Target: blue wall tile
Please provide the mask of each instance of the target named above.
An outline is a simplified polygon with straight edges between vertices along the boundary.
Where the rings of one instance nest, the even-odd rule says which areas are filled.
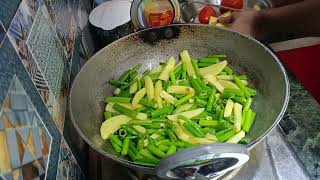
[[[80,180],[84,179],[84,177],[83,173],[71,151],[68,145],[64,139],[63,137],[61,140],[60,151],[59,160],[58,171],[56,179],[65,179],[69,178],[71,180]]]
[[[15,65],[11,59],[15,57],[17,57],[16,56],[15,52],[10,49],[10,45],[12,47],[7,37],[5,39],[1,47],[0,48],[1,53],[0,54],[0,83],[1,81],[0,86],[1,91],[0,96],[0,106],[1,108],[8,92],[9,86],[10,88],[11,80],[12,80],[14,75],[13,71],[9,68],[6,67],[10,66],[14,66]],[[3,68],[3,72],[2,70]]]
[[[5,30],[3,25],[0,19],[0,47],[1,45],[6,33],[6,30]]]
[[[87,146],[76,133],[68,117],[64,119],[65,107],[70,86],[70,83],[78,73],[80,69],[93,53],[93,46],[90,34],[88,28],[88,13],[91,9],[89,0],[57,0],[0,0],[0,108],[3,107],[6,96],[7,97],[9,88],[13,79],[17,78],[21,84],[22,89],[14,89],[18,92],[25,92],[30,100],[29,102],[25,96],[20,96],[19,93],[9,94],[8,98],[14,103],[16,113],[6,112],[5,114],[14,125],[28,124],[32,126],[42,126],[41,120],[43,124],[48,130],[52,138],[52,145],[50,151],[50,156],[43,157],[43,161],[48,161],[49,163],[46,174],[46,179],[53,179],[57,177],[57,169],[59,162],[59,157],[62,134],[62,130],[66,137],[66,145],[72,156],[72,162],[76,164],[80,162],[80,167],[86,167],[87,151]],[[36,64],[36,58],[31,46],[27,45],[27,40],[33,40],[37,37],[30,35],[33,28],[37,19],[40,9],[42,9],[47,22],[51,23],[50,29],[57,37],[56,43],[61,46],[58,53],[63,55],[63,74],[62,76],[59,100],[54,101],[46,78],[56,78],[55,75],[48,73],[50,68],[56,68],[53,63],[42,73],[38,65],[47,58],[38,58]],[[12,138],[15,135],[27,140],[28,129],[18,128],[16,134],[11,133]],[[39,132],[33,127],[34,140],[39,142]],[[40,156],[40,151],[39,144],[35,144],[36,158]],[[52,113],[54,107],[59,106],[59,119],[56,114]],[[24,161],[28,162],[34,159],[26,153]],[[79,176],[79,170],[70,173],[78,177],[83,177],[83,173]],[[45,46],[41,46],[39,51],[52,51]],[[14,158],[13,167],[18,166],[18,160]],[[1,117],[0,118],[0,130],[4,129]],[[43,173],[43,169],[38,169],[39,175]],[[12,177],[11,172],[3,176]],[[62,129],[58,121],[62,119]],[[63,131],[63,122],[67,128]],[[14,142],[12,146],[14,149]],[[10,153],[17,153],[13,151]]]
[[[16,168],[20,166],[21,164],[19,157],[18,146],[16,140],[16,134],[14,129],[10,129],[6,131],[7,139],[10,152],[11,167],[14,168]]]
[[[12,19],[14,16],[19,5],[21,1],[22,0],[0,0],[0,20],[6,29],[8,28],[10,24]]]
[[[41,98],[35,86],[21,62],[15,51],[8,38],[6,37],[0,49],[0,88],[3,92],[7,92],[14,75],[16,75],[22,85],[35,108],[39,115],[43,120],[43,122],[52,137],[52,143],[49,160],[49,165],[47,171],[47,177],[56,177],[57,168],[59,156],[59,152],[60,142],[61,135],[54,122],[49,112]],[[7,93],[0,93],[0,107],[2,107]]]

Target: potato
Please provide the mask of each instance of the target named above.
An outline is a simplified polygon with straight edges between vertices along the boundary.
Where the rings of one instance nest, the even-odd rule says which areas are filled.
[[[185,50],[180,53],[181,59],[184,64],[186,64],[187,72],[188,75],[190,76],[194,76],[195,74],[194,68],[193,68],[189,54],[187,50]]]
[[[196,109],[189,111],[187,111],[179,113],[172,115],[168,115],[167,118],[172,121],[176,121],[175,122],[179,119],[177,117],[179,116],[177,115],[182,115],[190,119],[197,116],[202,113],[205,109],[206,108],[198,108],[200,109]]]
[[[221,23],[218,23],[214,26],[221,27],[227,27],[225,25]]]
[[[188,142],[189,138],[193,136],[188,135],[183,129],[180,125],[180,124],[175,122],[172,124],[174,124],[176,128],[175,129],[175,133],[178,137],[180,139],[184,141]]]
[[[131,86],[130,84],[129,93],[132,94],[136,93],[136,92],[138,88],[137,87],[137,82],[133,83]]]
[[[146,95],[147,91],[147,89],[145,88],[143,88],[139,90],[135,95],[132,100],[132,104],[133,108],[136,108],[138,103],[139,103],[142,98]]]
[[[215,95],[215,99],[218,100],[220,99],[220,95],[222,95],[220,93],[216,93]]]
[[[186,103],[188,104],[184,104],[179,107],[175,110],[175,114],[182,112],[187,111],[192,108],[193,104],[194,103]]]
[[[241,130],[242,116],[242,105],[236,102],[234,105],[234,119],[235,117],[234,128],[235,132],[239,132]]]
[[[146,130],[143,126],[139,125],[133,125],[132,127],[137,131],[140,133],[144,134],[145,132],[146,134]]]
[[[136,119],[142,120],[146,120],[147,118],[147,114],[139,112],[136,117]]]
[[[127,116],[123,115],[119,115],[110,118],[102,123],[100,130],[101,137],[104,139],[108,139],[110,135],[114,133],[120,129],[121,125],[126,124],[131,120],[131,118]]]
[[[193,144],[207,144],[212,143],[217,141],[210,140],[206,138],[192,137],[191,137],[188,142],[189,142]]]
[[[262,10],[261,9],[261,7],[260,6],[256,4],[256,5],[253,6],[253,10],[258,11]]]
[[[200,68],[199,71],[200,69],[200,73],[202,76],[206,76],[204,75],[210,74],[214,76],[218,75],[219,73],[223,71],[223,70],[227,65],[227,61],[225,60],[223,61],[222,61],[218,63],[214,64],[204,68]]]
[[[165,91],[163,89],[160,93],[160,96],[167,101],[172,104],[174,104],[177,100],[177,99]]]
[[[228,117],[232,115],[232,113],[234,106],[234,102],[230,99],[228,99],[226,104],[224,113],[224,117]]]
[[[234,83],[230,81],[222,80],[218,80],[219,83],[225,88],[239,89],[239,87]]]
[[[162,82],[163,81],[159,80],[155,83],[155,98],[157,105],[158,108],[162,108],[163,107],[162,103],[162,99],[160,95],[160,94],[162,90]]]
[[[152,73],[158,73],[159,72],[160,74],[163,68],[162,65],[158,65],[158,66],[152,69],[151,72]]]
[[[232,16],[232,12],[230,11],[228,11],[219,16],[220,17],[228,17]]]
[[[147,96],[149,100],[150,100],[154,99],[154,87],[152,79],[148,76],[145,76],[144,78],[146,90]]]
[[[244,136],[245,138],[245,132],[243,131],[241,131],[239,132],[227,140],[226,143],[238,143]]]
[[[150,136],[152,139],[155,139],[161,136],[160,134],[154,133]]]
[[[170,71],[174,69],[176,61],[175,60],[173,57],[170,57],[167,62],[165,66],[162,70],[159,76],[159,79],[162,80],[167,81],[169,79],[170,75]]]
[[[144,139],[144,147],[148,146],[149,144],[149,143],[148,139]]]
[[[241,81],[244,85],[245,86],[249,85],[247,84],[249,83],[245,80],[241,80]]]
[[[209,20],[209,24],[212,25],[216,25],[218,22],[218,18],[216,17],[211,16]]]
[[[216,77],[211,74],[207,74],[209,75],[205,75],[204,77],[208,82],[216,87],[218,91],[222,93],[224,89],[224,87],[217,81]]]
[[[175,69],[179,68],[182,64],[182,61],[180,61],[175,65],[174,69]]]
[[[218,139],[215,135],[208,133],[205,135],[205,138],[213,141],[218,141]]]
[[[220,80],[233,80],[233,76],[231,75],[217,75],[216,78]]]
[[[118,103],[118,104],[123,106],[129,109],[133,110],[143,107],[141,104],[137,104],[134,108],[132,104],[133,103]],[[113,107],[113,105],[116,103],[108,103],[105,108],[105,111],[116,112],[117,112]]]
[[[193,88],[186,86],[172,85],[168,87],[167,90],[168,93],[179,94],[188,94],[193,93],[195,92]]]
[[[114,112],[118,112],[114,109],[113,108],[114,103],[108,103],[105,108],[105,111]]]
[[[229,80],[230,81],[234,79],[232,75],[218,75],[215,77],[219,80]],[[247,80],[241,80],[241,81],[246,87],[248,84]]]

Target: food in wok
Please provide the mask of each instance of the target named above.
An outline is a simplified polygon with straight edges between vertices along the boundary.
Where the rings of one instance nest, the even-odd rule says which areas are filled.
[[[101,126],[100,132],[103,139],[109,140],[115,150],[123,156],[128,156],[132,161],[151,166],[157,165],[161,159],[182,149],[198,145],[217,142],[236,143],[249,143],[250,139],[245,137],[254,121],[256,114],[251,107],[256,90],[249,87],[246,75],[237,74],[228,66],[227,57],[223,53],[192,60],[187,50],[180,52],[181,61],[177,63],[172,56],[165,63],[161,63],[158,67],[139,75],[138,71],[142,64],[137,65],[133,68],[126,71],[117,79],[113,79],[108,82],[117,87],[114,91],[114,96],[105,98],[106,105],[104,115],[105,120]]]

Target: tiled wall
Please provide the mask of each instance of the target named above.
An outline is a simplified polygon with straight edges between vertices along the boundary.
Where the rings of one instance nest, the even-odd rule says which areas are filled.
[[[0,0],[0,178],[9,180],[14,179],[79,179],[84,178],[84,174],[79,163],[79,156],[72,143],[72,137],[66,137],[62,134],[69,134],[67,127],[71,127],[67,114],[67,100],[70,84],[82,66],[93,54],[92,42],[88,28],[88,13],[90,9],[90,0]]]

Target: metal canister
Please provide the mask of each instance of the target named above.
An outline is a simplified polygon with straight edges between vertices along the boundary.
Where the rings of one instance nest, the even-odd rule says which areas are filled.
[[[198,19],[198,15],[202,8],[207,5],[215,7],[216,11],[219,12],[219,7],[222,3],[223,0],[134,0],[132,4],[130,13],[132,22],[136,30],[142,29],[174,23],[199,23]],[[146,4],[151,3],[156,3],[158,2],[163,5],[167,4],[171,5],[172,13],[173,13],[173,17],[170,22],[164,24],[160,24],[156,25],[148,24],[148,11]],[[243,9],[251,9],[255,7],[259,7],[261,9],[265,9],[274,7],[274,3],[270,0],[245,0]]]
[[[153,27],[166,25],[174,23],[179,23],[180,21],[180,6],[178,1],[176,0],[134,0],[131,7],[131,13],[130,11],[131,19],[133,24],[136,29],[141,29]]]
[[[223,0],[185,0],[180,3],[181,15],[181,21],[187,23],[198,23],[197,18],[199,13],[204,6],[210,5],[215,7],[217,11],[218,12],[219,12],[219,8],[217,8],[221,5],[222,1]],[[253,9],[254,7],[258,7],[261,9],[265,9],[272,8],[274,7],[274,3],[270,0],[246,0],[245,2],[244,0],[244,5],[243,9]]]

